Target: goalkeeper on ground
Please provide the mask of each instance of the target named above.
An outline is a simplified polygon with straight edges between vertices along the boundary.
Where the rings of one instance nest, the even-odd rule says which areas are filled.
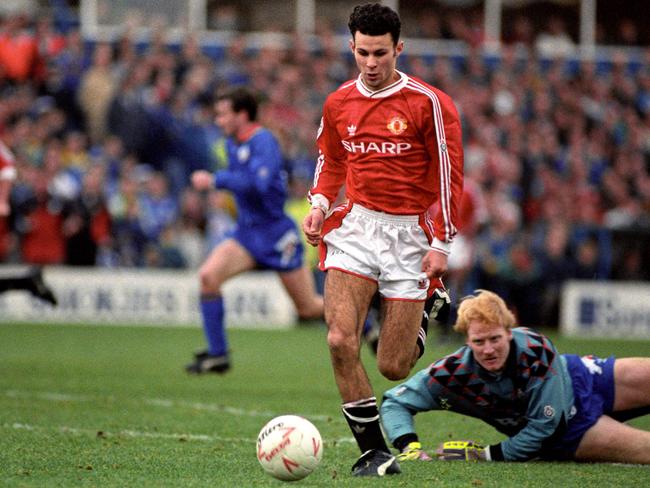
[[[509,437],[498,444],[482,446],[470,441],[452,441],[441,444],[436,452],[438,459],[478,461],[523,461],[535,459],[619,462],[650,464],[650,433],[625,425],[624,421],[650,412],[650,358],[601,359],[593,356],[560,355],[547,337],[527,328],[514,328],[514,317],[500,297],[490,291],[479,291],[461,302],[454,330],[466,335],[466,345],[414,375],[409,380],[385,393],[380,413],[385,431],[390,441],[401,453],[398,457],[401,461],[432,459],[422,449],[415,432],[413,415],[432,410],[447,410],[481,419]]]

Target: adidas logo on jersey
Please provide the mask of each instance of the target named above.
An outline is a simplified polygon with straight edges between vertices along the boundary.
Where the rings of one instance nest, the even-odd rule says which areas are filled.
[[[399,143],[389,142],[352,142],[344,140],[340,140],[347,151],[353,153],[370,153],[374,152],[380,154],[400,154],[412,148],[412,145],[404,142]]]

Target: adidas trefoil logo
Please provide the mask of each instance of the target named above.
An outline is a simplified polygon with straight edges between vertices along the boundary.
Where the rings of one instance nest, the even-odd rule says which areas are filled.
[[[351,124],[347,127],[348,135],[351,137],[355,135],[357,129],[356,125],[352,124]]]

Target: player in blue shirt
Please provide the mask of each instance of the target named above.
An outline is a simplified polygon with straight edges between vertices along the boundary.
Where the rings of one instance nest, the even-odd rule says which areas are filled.
[[[237,205],[237,223],[232,235],[217,246],[206,259],[199,271],[200,278],[201,312],[208,349],[195,355],[195,360],[185,368],[190,373],[224,373],[231,367],[224,323],[224,307],[221,287],[225,281],[241,273],[255,269],[275,270],[295,305],[300,319],[320,318],[323,314],[323,299],[316,292],[311,270],[303,266],[303,247],[295,222],[283,211],[287,194],[287,178],[282,166],[282,154],[278,142],[272,133],[257,122],[258,103],[254,95],[244,88],[236,88],[217,97],[215,121],[227,138],[226,143],[228,167],[213,173],[203,170],[192,173],[192,185],[198,190],[207,190],[214,187],[232,192]]]
[[[389,439],[401,453],[398,457],[401,461],[431,459],[422,449],[414,428],[413,415],[432,410],[447,410],[481,419],[509,437],[500,443],[484,447],[470,441],[452,441],[441,444],[436,453],[441,460],[525,461],[530,459],[650,463],[650,432],[630,427],[624,421],[650,412],[650,358],[601,359],[593,356],[560,355],[547,337],[527,328],[513,328],[516,320],[502,299],[494,293],[482,290],[460,302],[455,330],[466,335],[467,344],[455,352],[437,361],[402,384],[386,392],[381,408],[382,423]]]

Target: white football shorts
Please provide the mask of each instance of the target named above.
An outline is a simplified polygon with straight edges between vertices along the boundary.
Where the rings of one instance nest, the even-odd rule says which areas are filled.
[[[431,249],[427,235],[420,224],[420,217],[416,215],[396,215],[370,210],[357,204],[351,206],[339,207],[328,218],[330,225],[325,225],[325,233],[323,237],[324,251],[321,255],[321,270],[336,269],[377,282],[379,291],[384,298],[420,301],[426,299],[430,283],[425,273],[421,270],[423,257]]]

